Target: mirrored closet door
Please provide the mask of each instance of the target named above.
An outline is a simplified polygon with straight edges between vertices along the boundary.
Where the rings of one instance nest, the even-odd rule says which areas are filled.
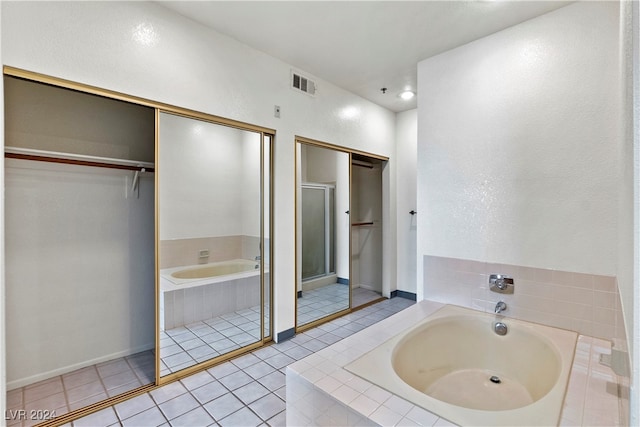
[[[349,239],[350,169],[349,154],[326,146],[317,145],[309,142],[296,142],[297,156],[297,253],[296,327],[300,327],[312,324],[322,319],[349,309],[350,305],[350,262]]]
[[[221,359],[261,344],[270,334],[270,218],[269,209],[272,136],[258,131],[238,128],[196,117],[189,117],[168,112],[159,112],[158,162],[159,320],[159,352],[160,376],[165,377],[195,369],[203,363]]]
[[[388,161],[386,157],[373,155],[297,136],[296,146],[296,329],[300,331],[383,299],[383,211],[384,171]]]

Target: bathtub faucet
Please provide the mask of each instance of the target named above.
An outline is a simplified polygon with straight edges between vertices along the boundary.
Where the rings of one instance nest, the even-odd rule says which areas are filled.
[[[507,306],[505,302],[501,301],[499,301],[496,305],[494,311],[497,315],[498,314],[507,309]]]

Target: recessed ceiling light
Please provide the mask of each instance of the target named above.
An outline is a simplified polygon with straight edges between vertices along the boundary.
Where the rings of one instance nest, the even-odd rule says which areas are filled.
[[[408,100],[412,99],[415,95],[415,92],[408,90],[401,92],[398,96],[404,100]]]

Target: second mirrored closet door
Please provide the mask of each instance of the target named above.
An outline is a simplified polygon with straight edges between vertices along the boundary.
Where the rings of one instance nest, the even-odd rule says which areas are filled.
[[[271,136],[258,131],[237,128],[195,117],[188,117],[168,112],[160,112],[158,149],[159,331],[160,376],[164,377],[195,368],[202,363],[233,355],[262,343],[270,334],[269,230],[270,170]]]
[[[383,171],[387,160],[353,153],[339,147],[299,137],[296,142],[296,261],[296,329],[301,330],[382,299],[382,211]]]

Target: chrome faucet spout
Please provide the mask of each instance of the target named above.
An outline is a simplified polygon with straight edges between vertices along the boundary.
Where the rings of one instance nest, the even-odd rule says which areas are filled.
[[[505,302],[501,301],[499,301],[496,305],[494,311],[497,315],[498,314],[507,309],[507,306]]]

